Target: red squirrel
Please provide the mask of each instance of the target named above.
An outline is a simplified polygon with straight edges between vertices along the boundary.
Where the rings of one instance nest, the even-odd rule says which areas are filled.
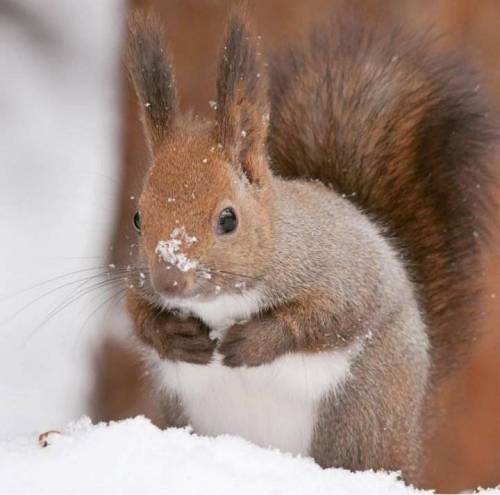
[[[152,16],[133,15],[129,25],[128,67],[139,101],[151,160],[134,219],[141,251],[131,276],[127,305],[153,377],[167,426],[189,425],[200,435],[235,434],[263,446],[312,457],[323,467],[401,470],[406,481],[418,482],[429,398],[436,383],[459,361],[464,344],[472,341],[477,306],[480,240],[488,224],[490,152],[495,136],[472,72],[457,54],[434,51],[425,37],[406,36],[402,30],[367,25],[350,16],[318,26],[309,37],[275,56],[266,65],[244,11],[237,8],[230,18],[218,68],[214,122],[179,113],[172,65],[159,22]]]

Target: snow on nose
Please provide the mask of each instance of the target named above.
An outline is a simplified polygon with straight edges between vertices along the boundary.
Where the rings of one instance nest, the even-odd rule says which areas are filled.
[[[192,281],[192,270],[197,267],[198,261],[187,256],[183,250],[184,248],[192,246],[197,241],[196,237],[189,235],[184,227],[177,227],[172,232],[168,240],[159,240],[156,246],[155,251],[158,257],[158,262],[154,267],[152,271],[152,282],[156,291],[168,296],[179,296],[188,291]]]

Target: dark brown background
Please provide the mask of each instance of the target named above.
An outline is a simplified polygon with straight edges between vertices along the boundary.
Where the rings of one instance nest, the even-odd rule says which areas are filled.
[[[427,449],[428,465],[425,484],[438,490],[451,492],[479,486],[495,486],[500,482],[500,236],[497,232],[491,248],[485,255],[485,282],[484,314],[480,336],[472,349],[471,357],[440,391],[444,419]],[[500,105],[500,3],[496,0],[360,0],[355,2],[366,16],[374,15],[404,20],[418,30],[431,26],[445,33],[441,43],[463,46],[482,72],[486,90],[491,92],[495,103]],[[136,0],[131,3],[131,8],[153,8],[164,19],[168,32],[168,40],[173,53],[182,107],[204,115],[210,115],[208,100],[214,98],[215,61],[224,28],[224,21],[230,1],[224,0]],[[144,412],[156,418],[155,404],[147,393],[137,355],[109,338],[97,358],[97,385],[94,399],[96,419],[112,419]],[[249,2],[254,23],[267,49],[271,49],[298,35],[310,22],[324,17],[341,2],[333,0],[254,0]],[[128,237],[134,205],[129,196],[138,192],[145,162],[143,137],[137,121],[134,96],[127,86],[124,102],[123,157],[123,179],[122,196],[114,240],[115,252],[113,262],[125,264],[128,257]]]

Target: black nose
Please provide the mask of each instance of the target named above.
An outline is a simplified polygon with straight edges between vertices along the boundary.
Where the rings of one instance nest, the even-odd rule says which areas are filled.
[[[157,264],[152,272],[152,284],[156,292],[172,297],[173,296],[179,297],[185,295],[188,291],[191,285],[192,274],[189,272],[183,272],[175,266],[165,262],[161,262]]]

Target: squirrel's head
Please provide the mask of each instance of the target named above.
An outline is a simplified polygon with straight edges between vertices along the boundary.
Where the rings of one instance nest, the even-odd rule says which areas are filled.
[[[216,112],[215,122],[204,123],[179,115],[174,77],[160,26],[154,18],[133,17],[130,25],[129,68],[139,98],[145,129],[151,152],[151,161],[134,221],[140,236],[142,264],[149,274],[144,281],[145,289],[150,289],[152,297],[161,296],[162,301],[173,301],[185,298],[210,299],[220,294],[234,294],[252,288],[262,275],[270,256],[271,241],[270,201],[272,197],[272,179],[265,150],[268,115],[267,92],[255,39],[247,29],[243,14],[239,12],[231,17],[218,68]]]

